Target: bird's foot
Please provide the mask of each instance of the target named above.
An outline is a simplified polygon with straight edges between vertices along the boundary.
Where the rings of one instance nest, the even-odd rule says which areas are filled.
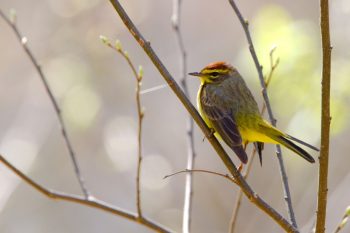
[[[204,141],[206,137],[209,138],[213,137],[215,133],[215,129],[211,128],[210,129],[210,133],[206,136],[204,136],[202,140],[204,143]]]
[[[246,142],[243,142],[243,149],[246,150],[248,143],[248,141],[244,141]]]
[[[237,169],[239,173],[241,173],[243,169],[243,163],[240,163],[240,164]]]

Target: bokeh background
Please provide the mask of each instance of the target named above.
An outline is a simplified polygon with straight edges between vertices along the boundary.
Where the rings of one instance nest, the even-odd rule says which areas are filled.
[[[17,10],[19,30],[28,38],[28,44],[39,62],[58,101],[87,186],[95,197],[131,211],[135,211],[135,184],[137,145],[137,115],[135,101],[135,80],[125,61],[100,41],[99,35],[105,35],[112,40],[119,39],[133,61],[144,68],[143,90],[164,84],[162,78],[126,29],[108,1],[96,0],[83,1],[75,0],[0,0],[0,9],[8,14],[10,7]],[[274,56],[281,59],[268,90],[279,129],[319,147],[320,131],[321,56],[318,1],[264,1],[237,1],[242,12],[249,20],[253,39],[265,73],[269,72],[269,51],[272,46],[278,46]],[[81,194],[68,153],[61,135],[56,115],[37,73],[9,27],[0,19],[0,153],[39,183],[53,189],[71,193]],[[187,113],[169,88],[165,88],[141,96],[145,111],[143,139],[142,192],[142,207],[145,215],[177,232],[181,232],[184,185],[184,174],[163,180],[164,175],[186,168],[186,133]],[[153,232],[146,228],[117,216],[83,206],[48,199],[23,182],[4,166],[0,164],[0,233],[75,232]],[[243,30],[227,1],[183,0],[181,24],[188,60],[188,71],[197,71],[210,62],[224,60],[234,64],[242,74],[261,106],[262,101],[257,73],[249,53]],[[329,197],[327,227],[329,233],[334,229],[350,202],[349,143],[350,50],[348,44],[350,37],[350,2],[346,0],[335,0],[330,2],[331,29],[333,46],[331,152],[329,171]],[[180,54],[171,24],[172,0],[123,0],[122,4],[174,77],[180,79]],[[227,232],[232,209],[239,189],[224,179],[206,174],[195,174],[192,232]],[[294,154],[283,150],[297,220],[302,232],[309,232],[314,222],[316,204],[318,167],[308,163]],[[263,167],[255,160],[249,182],[257,193],[286,217],[283,193],[273,145],[265,145]],[[244,198],[236,232],[283,232],[274,222]],[[226,173],[222,163],[196,125],[195,129],[196,167]],[[193,103],[199,83],[196,79],[188,78],[188,82]],[[228,151],[237,164],[233,151]],[[312,152],[315,159],[319,155]]]

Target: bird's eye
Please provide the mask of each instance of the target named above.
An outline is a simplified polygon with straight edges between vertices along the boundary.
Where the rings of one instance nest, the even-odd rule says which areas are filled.
[[[220,74],[218,72],[214,72],[210,74],[212,75],[210,76],[216,77]]]

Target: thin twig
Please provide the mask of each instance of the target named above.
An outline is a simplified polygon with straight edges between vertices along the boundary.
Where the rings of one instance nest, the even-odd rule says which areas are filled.
[[[249,45],[249,49],[253,59],[258,72],[260,82],[262,89],[262,93],[267,110],[270,122],[274,126],[276,126],[276,120],[274,117],[270,103],[268,95],[267,96],[266,86],[262,71],[262,67],[259,62],[253,45],[248,26],[248,21],[244,19],[241,13],[234,0],[229,0],[230,4],[234,10],[245,32],[246,37]],[[293,226],[297,229],[297,225],[292,204],[291,196],[288,183],[288,179],[285,168],[280,145],[276,144],[276,154],[278,159],[283,186],[285,203],[286,203],[288,214]]]
[[[27,39],[20,32],[15,23],[15,21],[11,21],[10,19],[6,17],[4,13],[0,9],[0,15],[4,20],[12,29],[25,52],[27,54],[36,70],[39,75],[42,82],[53,106],[58,119],[60,128],[61,128],[61,132],[63,137],[71,159],[73,164],[75,173],[82,191],[87,200],[90,194],[87,189],[80,171],[79,165],[77,160],[69,137],[67,133],[66,127],[61,114],[61,110],[57,102],[47,81],[47,79],[43,73],[41,68],[30,49],[27,45]]]
[[[277,48],[277,46],[273,46],[270,50],[269,56],[270,60],[270,70],[266,78],[264,78],[266,87],[267,89],[268,87],[272,77],[275,70],[279,64],[280,61],[279,56],[274,62],[273,55]]]
[[[110,41],[104,36],[100,36],[100,39],[108,46],[120,54],[127,62],[132,71],[137,83],[136,84],[136,100],[138,116],[138,161],[137,165],[136,186],[136,200],[137,212],[139,217],[142,217],[141,199],[140,190],[140,176],[141,172],[142,152],[142,121],[144,116],[144,112],[142,109],[140,95],[141,84],[143,76],[143,70],[141,66],[139,68],[139,72],[136,71],[136,67],[135,66],[132,62],[127,52],[123,50],[120,42],[118,41],[115,42],[115,45],[112,45]]]
[[[350,216],[350,206],[348,206],[340,222],[334,232],[334,233],[338,233],[345,227],[349,220]]]
[[[233,177],[228,175],[229,174],[224,174],[212,171],[201,169],[186,169],[164,176],[164,179],[171,177],[178,174],[185,173],[192,173],[196,172],[203,173],[207,173],[212,175],[216,175],[217,176],[222,177],[229,180],[229,181],[234,183],[237,184],[237,183]]]
[[[236,181],[238,186],[241,188],[249,200],[267,214],[287,232],[299,232],[286,219],[256,194],[243,178],[230,158],[218,141],[213,135],[211,131],[205,123],[195,108],[175,81],[174,79],[155,53],[150,44],[141,34],[135,26],[123,8],[118,0],[110,0],[111,3],[123,22],[135,39],[144,50],[160,73],[189,113],[190,113],[194,120],[203,132],[231,174]]]
[[[330,134],[330,125],[331,121],[330,110],[330,95],[331,73],[331,50],[332,50],[330,41],[329,20],[329,9],[328,0],[320,0],[320,13],[321,23],[320,21],[321,33],[323,62],[322,67],[322,94],[321,107],[321,147],[319,159],[320,164],[319,173],[318,200],[317,212],[316,227],[316,233],[321,233],[325,232],[326,211],[327,205],[328,177],[329,146]]]
[[[231,218],[229,228],[229,233],[234,233],[234,230],[236,225],[241,204],[242,200],[243,194],[242,190],[240,190],[236,199]],[[277,47],[273,47],[270,51],[270,69],[269,73],[265,79],[266,87],[268,87],[270,83],[273,74],[279,63],[279,58],[277,58],[275,62],[273,59],[273,54],[276,48]],[[243,175],[244,179],[247,179],[250,173],[255,156],[257,151],[255,147],[254,147],[249,158],[250,158],[248,162],[244,176]],[[260,112],[261,115],[265,114],[266,106],[264,102]]]
[[[169,87],[168,84],[160,84],[162,85],[158,85],[150,88],[145,89],[141,91],[140,92],[141,95],[147,94],[153,92],[164,88]]]
[[[93,208],[102,210],[111,214],[123,217],[134,222],[141,224],[157,232],[170,233],[171,231],[157,223],[154,222],[142,216],[136,215],[132,213],[97,199],[90,195],[88,199],[83,196],[69,194],[49,189],[39,184],[20,171],[1,155],[0,156],[0,161],[17,175],[24,181],[38,191],[49,198],[59,200],[75,203]]]
[[[144,115],[144,111],[141,106],[140,93],[141,83],[143,75],[142,68],[140,65],[138,76],[136,76],[137,80],[136,95],[137,108],[138,114],[138,157],[137,170],[136,185],[137,195],[136,193],[137,199],[137,208],[138,216],[140,217],[142,216],[141,201],[140,180],[141,173],[142,153],[142,122]]]
[[[181,6],[182,0],[173,0],[173,5],[172,24],[177,40],[181,56],[180,57],[181,84],[184,92],[187,97],[190,97],[186,79],[187,71],[187,62],[186,60],[187,56],[182,35],[181,26]],[[185,188],[184,201],[183,213],[182,230],[183,233],[189,233],[191,229],[191,213],[192,209],[193,189],[193,176],[191,171],[186,174]],[[190,114],[187,120],[187,145],[188,149],[187,154],[187,164],[186,168],[189,170],[193,170],[196,156],[194,144],[194,122]]]

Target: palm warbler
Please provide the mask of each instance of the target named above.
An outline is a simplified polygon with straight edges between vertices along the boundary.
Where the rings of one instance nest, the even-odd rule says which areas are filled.
[[[258,106],[254,98],[243,79],[237,70],[229,64],[224,62],[216,62],[208,65],[199,72],[189,73],[200,78],[201,84],[198,92],[197,103],[200,113],[207,125],[215,131],[214,135],[218,138],[221,138],[237,155],[242,163],[246,163],[248,159],[244,147],[249,142],[253,142],[259,153],[260,163],[261,161],[261,152],[263,148],[263,143],[269,143],[280,144],[286,147],[302,157],[311,163],[315,162],[312,156],[293,142],[299,143],[312,149],[318,151],[317,148],[291,136],[280,131],[263,119],[259,111]]]

